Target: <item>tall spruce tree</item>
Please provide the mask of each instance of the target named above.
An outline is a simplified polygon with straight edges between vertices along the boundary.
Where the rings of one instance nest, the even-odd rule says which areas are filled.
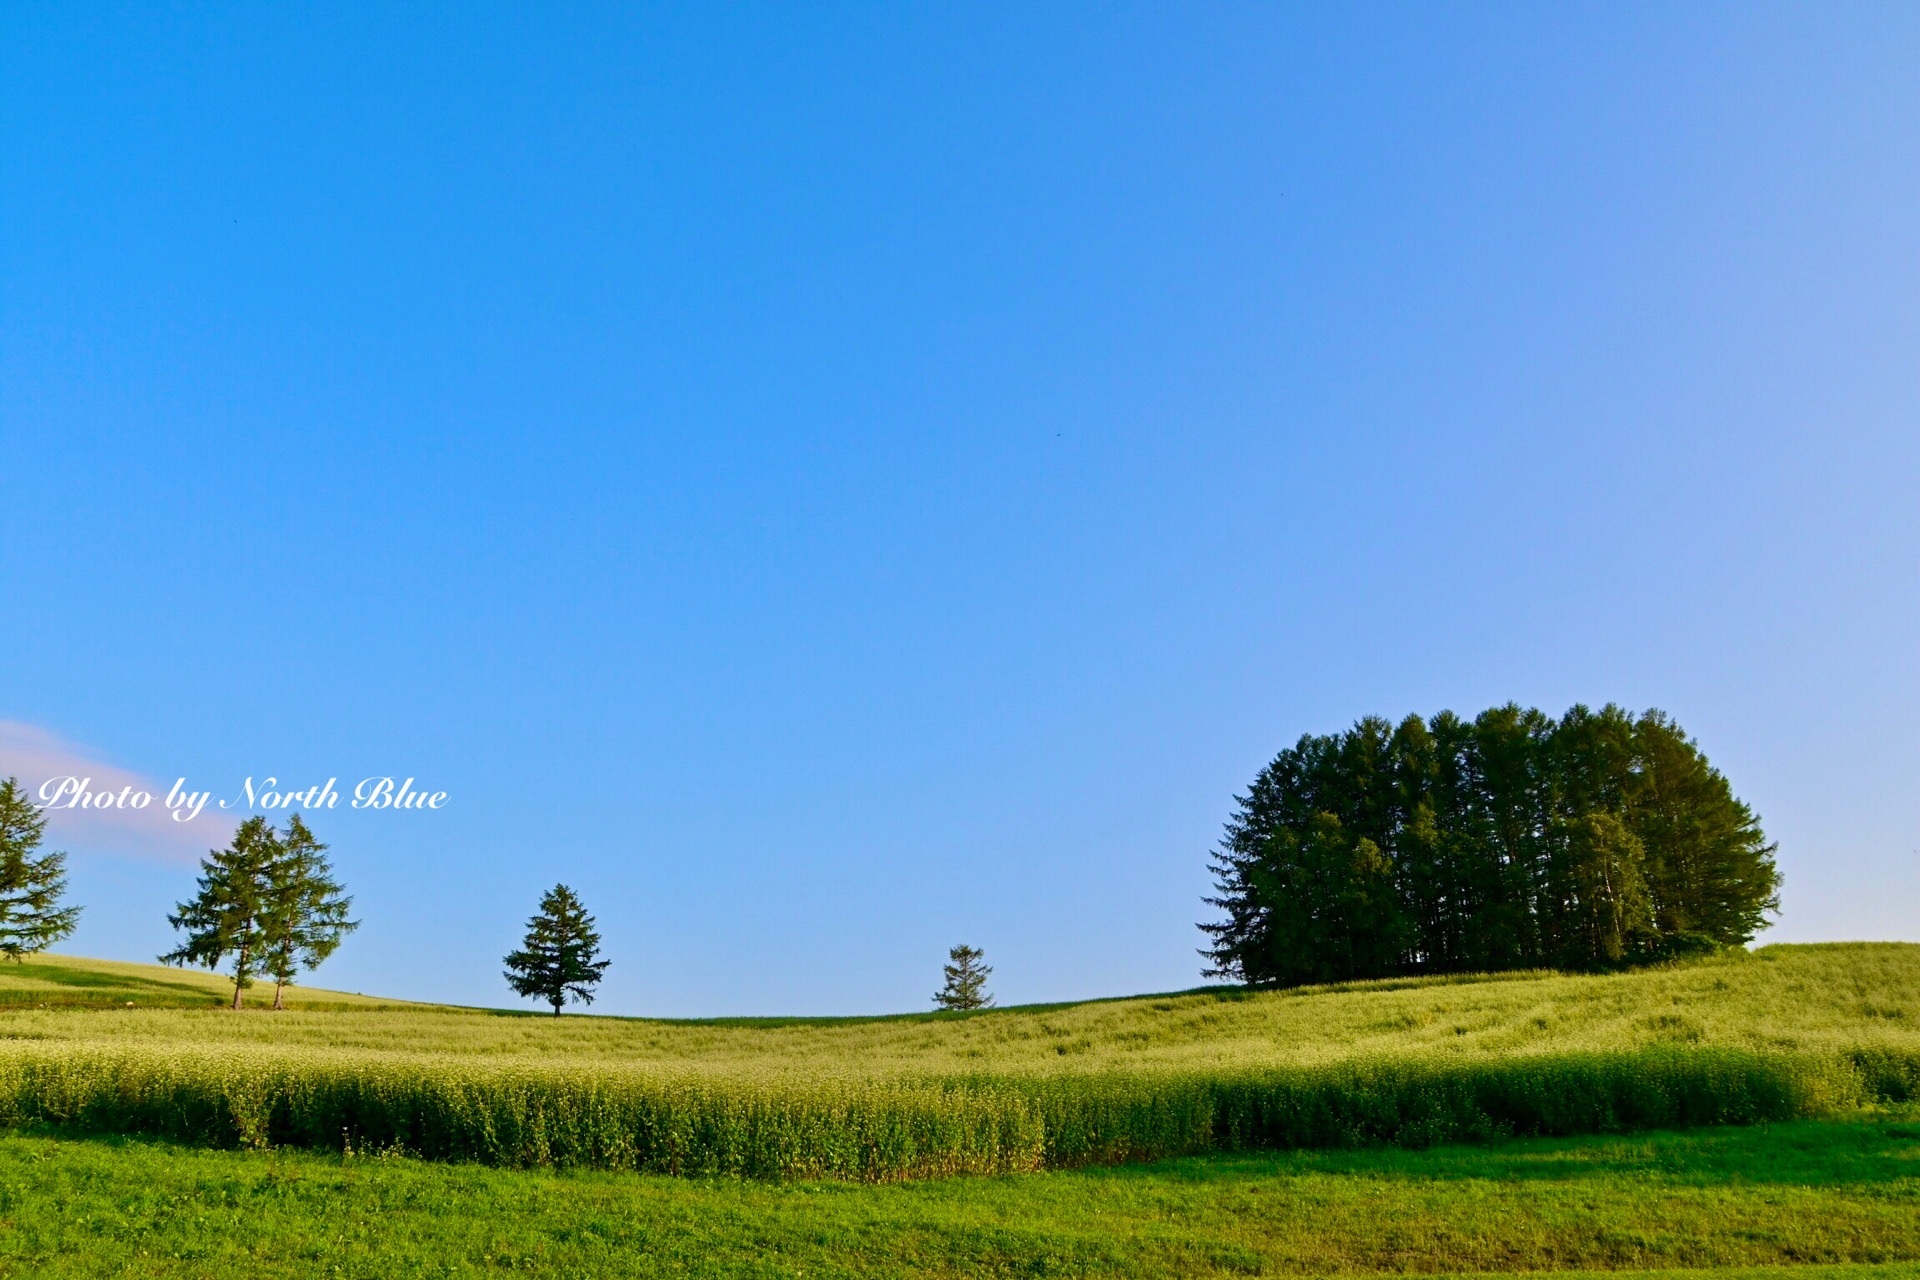
[[[580,900],[569,887],[561,883],[543,896],[538,914],[530,918],[522,948],[505,956],[505,979],[521,995],[549,1001],[557,1018],[569,998],[591,1004],[594,988],[611,962],[597,957],[600,936]]]
[[[77,924],[81,908],[60,906],[66,890],[65,853],[54,851],[38,853],[47,820],[15,778],[0,782],[0,952],[15,963],[69,936]]]
[[[243,821],[226,849],[210,851],[202,861],[197,894],[167,917],[170,924],[188,935],[179,947],[159,957],[161,962],[175,965],[200,964],[215,970],[228,955],[234,958],[232,976],[235,984],[231,1007],[236,1010],[243,1008],[243,994],[264,967],[268,945],[274,872],[285,851],[282,842],[264,817],[254,816]]]
[[[963,943],[950,949],[948,963],[943,966],[944,986],[933,998],[934,1003],[943,1010],[974,1010],[993,1006],[994,998],[985,991],[985,983],[993,968],[984,964],[984,951]]]
[[[269,871],[263,923],[264,943],[262,968],[275,979],[274,1010],[284,1009],[284,991],[302,969],[315,969],[338,948],[345,935],[358,927],[358,922],[349,918],[352,900],[334,877],[324,844],[316,839],[298,813],[289,817],[279,854]]]

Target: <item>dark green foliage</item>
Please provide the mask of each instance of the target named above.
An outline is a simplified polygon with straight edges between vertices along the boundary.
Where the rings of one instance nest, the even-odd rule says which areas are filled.
[[[1646,882],[1644,845],[1615,813],[1600,808],[1561,822],[1550,846],[1548,894],[1544,902],[1543,952],[1559,967],[1576,969],[1599,965],[1610,966],[1650,955],[1657,936]]]
[[[351,902],[333,876],[322,845],[295,813],[284,836],[259,815],[244,820],[227,849],[211,851],[203,860],[198,893],[168,917],[170,925],[188,934],[180,946],[159,958],[164,964],[218,966],[227,955],[234,958],[232,1008],[241,1009],[245,990],[262,972],[276,980],[274,1008],[284,1008],[284,988],[302,969],[318,966],[359,923],[346,918]]]
[[[39,952],[71,934],[77,922],[81,908],[59,906],[66,889],[64,852],[37,853],[47,820],[13,777],[0,782],[0,953],[16,963],[26,955]]]
[[[336,950],[346,933],[358,927],[358,922],[348,918],[352,900],[334,878],[326,853],[327,846],[316,839],[297,813],[289,818],[288,827],[270,873],[265,904],[263,969],[275,979],[274,1009],[283,1009],[285,987],[304,969],[314,969]]]
[[[601,979],[610,962],[596,958],[600,937],[582,903],[570,888],[561,883],[542,897],[540,913],[530,919],[523,947],[505,957],[507,982],[521,995],[548,1000],[557,1018],[569,998],[590,1004],[593,998],[592,989]]]
[[[253,816],[243,821],[226,849],[210,851],[203,861],[197,894],[168,917],[169,924],[188,935],[176,949],[159,957],[162,963],[179,965],[200,964],[214,970],[230,954],[234,959],[233,977],[235,984],[232,1008],[241,1009],[243,992],[263,966],[268,938],[268,915],[274,867],[284,852],[276,833],[263,816]]]
[[[1592,970],[1683,955],[1748,941],[1778,904],[1778,874],[1759,822],[1678,726],[1657,710],[1635,717],[1615,706],[1570,709],[1560,720],[1510,704],[1465,721],[1450,713],[1399,724],[1369,717],[1341,735],[1304,737],[1261,772],[1229,821],[1215,866],[1225,920],[1201,926],[1212,936],[1209,973],[1285,985],[1401,975],[1548,967]]]
[[[1645,773],[1630,806],[1633,822],[1648,851],[1648,879],[1654,897],[1658,928],[1665,934],[1696,933],[1725,942],[1746,941],[1761,926],[1768,911],[1777,910],[1779,877],[1771,857],[1775,847],[1767,842],[1753,811],[1733,797],[1728,781],[1710,765],[1678,726],[1656,711],[1638,720],[1635,733]]]
[[[985,991],[985,983],[993,968],[984,964],[984,951],[963,944],[950,949],[949,962],[943,966],[944,986],[932,999],[940,1009],[962,1011],[991,1007],[995,999]]]

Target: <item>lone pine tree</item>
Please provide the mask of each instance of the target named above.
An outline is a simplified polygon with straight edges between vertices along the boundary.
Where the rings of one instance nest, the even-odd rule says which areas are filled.
[[[14,778],[0,782],[0,953],[16,962],[65,938],[74,930],[81,908],[59,906],[66,889],[64,852],[37,853],[47,820]]]
[[[359,922],[348,918],[352,899],[344,894],[342,885],[335,880],[326,853],[327,846],[316,839],[298,814],[293,814],[269,874],[265,904],[263,969],[275,979],[274,1010],[284,1009],[284,990],[301,969],[314,969],[335,951],[346,934],[356,928]]]
[[[946,985],[932,997],[937,1006],[946,1010],[971,1010],[989,1007],[994,1003],[993,997],[985,992],[984,986],[993,969],[984,964],[984,951],[964,944],[952,948],[949,953],[949,963],[942,967]]]
[[[505,978],[520,995],[548,1000],[557,1018],[569,998],[590,1004],[593,998],[592,988],[601,979],[610,962],[597,956],[600,937],[581,901],[569,887],[561,883],[543,896],[538,914],[530,918],[522,948],[505,956]]]

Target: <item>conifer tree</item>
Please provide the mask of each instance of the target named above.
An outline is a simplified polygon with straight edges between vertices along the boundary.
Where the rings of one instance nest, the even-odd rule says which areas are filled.
[[[64,852],[36,853],[44,834],[46,819],[14,778],[0,782],[0,953],[16,962],[69,936],[76,925],[81,908],[59,906],[66,889]]]
[[[264,947],[262,966],[275,980],[274,1010],[284,1009],[284,989],[302,969],[314,969],[338,947],[345,934],[357,928],[359,922],[348,918],[352,899],[343,893],[343,886],[334,879],[324,844],[316,839],[298,814],[291,815],[279,854],[269,872],[263,925]]]
[[[180,904],[168,920],[174,928],[186,931],[187,937],[176,949],[159,957],[162,963],[179,965],[202,964],[215,970],[226,956],[234,956],[232,1009],[241,1009],[243,993],[264,966],[268,941],[268,918],[275,866],[284,855],[284,847],[265,817],[255,816],[243,821],[227,849],[210,851],[203,860],[198,892],[192,900]]]
[[[600,936],[582,902],[569,887],[561,883],[543,896],[539,913],[530,918],[522,948],[505,956],[505,978],[520,995],[548,1000],[557,1018],[569,998],[591,1004],[593,986],[599,982],[611,962],[597,957]]]
[[[950,949],[949,962],[943,966],[945,985],[932,999],[943,1010],[972,1010],[993,1006],[993,997],[985,992],[984,985],[993,968],[984,964],[984,951],[964,944]]]

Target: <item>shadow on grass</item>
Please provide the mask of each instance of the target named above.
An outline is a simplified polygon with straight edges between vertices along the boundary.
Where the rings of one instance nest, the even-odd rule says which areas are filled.
[[[192,1004],[221,1003],[221,996],[204,986],[184,979],[172,981],[131,974],[119,974],[44,962],[30,962],[0,969],[0,983],[9,974],[53,984],[56,989],[0,987],[0,1004],[54,1003],[75,1000],[89,1002],[133,995],[144,995]]]
[[[1883,1187],[1895,1198],[1913,1200],[1920,1175],[1920,1109],[1903,1113],[1731,1129],[1645,1132],[1622,1136],[1521,1139],[1411,1151],[1399,1148],[1223,1153],[1144,1164],[937,1179],[896,1184],[901,1188],[973,1185],[1070,1182],[1219,1184],[1220,1188],[1326,1177],[1414,1183],[1592,1183],[1596,1189],[1618,1186],[1623,1177],[1658,1186],[1787,1185],[1812,1188]],[[79,1132],[55,1125],[32,1124],[0,1128],[0,1135],[91,1147],[205,1153],[209,1147],[152,1136]],[[853,1194],[861,1183],[719,1179],[719,1183]],[[595,1178],[664,1177],[582,1169],[562,1175]],[[287,1148],[289,1155],[326,1159],[325,1151]],[[481,1169],[465,1162],[422,1161],[426,1166]],[[668,1179],[691,1185],[702,1179]]]
[[[1309,1175],[1345,1175],[1415,1181],[1577,1181],[1635,1175],[1672,1184],[1723,1184],[1734,1182],[1812,1186],[1892,1183],[1920,1178],[1920,1110],[1908,1109],[1823,1120],[1752,1126],[1564,1138],[1530,1138],[1414,1150],[1392,1147],[1225,1153],[1085,1172],[1103,1178],[1149,1177],[1207,1182]]]

